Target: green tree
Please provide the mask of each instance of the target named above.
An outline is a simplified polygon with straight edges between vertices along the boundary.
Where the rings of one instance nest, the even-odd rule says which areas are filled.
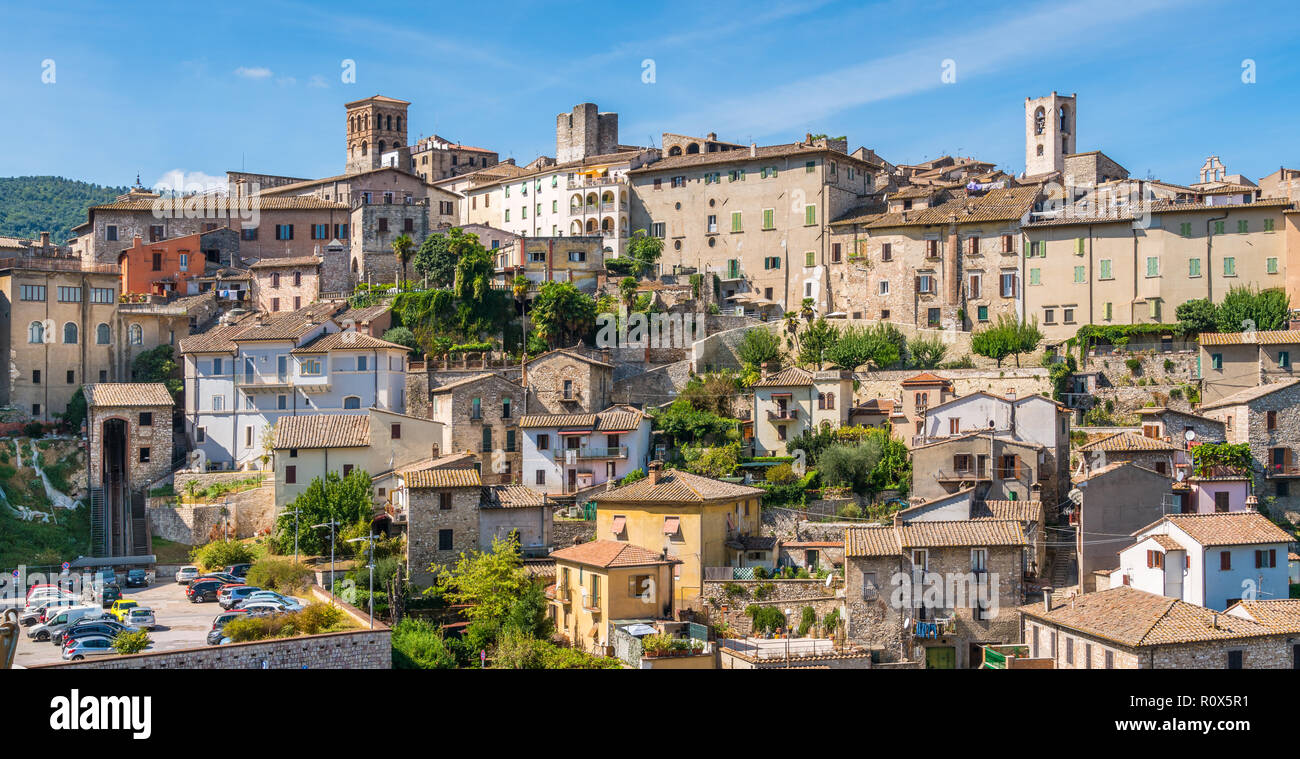
[[[730,444],[712,447],[700,448],[688,446],[682,448],[686,471],[713,478],[731,477],[739,465],[740,459],[740,446],[738,441]]]
[[[468,604],[463,614],[472,622],[481,622],[500,627],[514,607],[516,601],[531,583],[523,568],[517,541],[494,537],[490,550],[484,551],[475,549],[462,554],[453,568],[431,567],[439,573],[437,586],[448,603]]]
[[[394,669],[456,669],[457,659],[450,646],[436,626],[425,620],[405,618],[392,628],[392,661]]]
[[[160,345],[137,355],[132,362],[132,374],[134,381],[149,383],[163,383],[175,398],[181,391],[183,386],[179,366],[174,359],[173,349],[171,345]]]
[[[415,248],[414,241],[409,235],[401,234],[392,241],[391,246],[395,257],[401,268],[402,274],[402,282],[405,283],[407,279],[407,267]]]
[[[714,413],[697,409],[687,400],[679,397],[669,407],[652,411],[655,429],[671,440],[675,445],[700,444],[707,444],[720,441],[733,431],[737,423],[734,419],[726,418]]]
[[[277,519],[274,534],[274,542],[279,553],[293,552],[295,521],[291,512],[297,510],[298,544],[301,552],[310,555],[321,555],[330,553],[329,528],[314,528],[310,525],[334,522],[338,523],[334,530],[336,542],[341,540],[342,529],[373,517],[372,481],[369,473],[355,468],[344,478],[336,471],[328,471],[324,477],[315,477],[310,484]],[[336,553],[343,546],[335,545]]]
[[[918,369],[934,369],[941,364],[947,352],[947,347],[940,338],[916,338],[908,345],[911,356],[911,363]]]
[[[429,235],[421,244],[413,259],[414,266],[418,274],[428,278],[430,285],[437,288],[446,288],[454,283],[456,271],[456,263],[462,255],[483,247],[479,242],[477,235],[464,233],[462,229],[454,227],[445,234],[440,233]]]
[[[873,439],[857,445],[833,445],[822,451],[818,459],[818,469],[826,485],[851,487],[855,492],[866,492],[870,477],[882,454],[880,442]]]
[[[1232,287],[1218,306],[1216,319],[1219,332],[1238,332],[1247,331],[1252,324],[1256,330],[1263,331],[1285,329],[1290,315],[1289,297],[1283,289],[1277,288],[1258,291],[1252,286]]]
[[[878,323],[867,327],[848,327],[826,354],[826,359],[836,368],[851,371],[869,362],[875,369],[884,369],[895,365],[900,361],[906,348],[906,339],[894,325],[886,323]]]
[[[1183,331],[1187,333],[1199,334],[1205,332],[1214,332],[1217,328],[1217,307],[1208,299],[1203,298],[1190,300],[1178,305],[1175,310],[1175,314]]]
[[[972,351],[979,355],[994,359],[1000,367],[1007,356],[1014,355],[1018,366],[1021,353],[1031,353],[1042,339],[1042,334],[1038,329],[1036,317],[1032,322],[1023,322],[1012,316],[1002,314],[994,324],[972,336]]]
[[[595,326],[596,306],[594,299],[578,290],[571,282],[547,282],[542,284],[538,296],[534,301],[530,314],[535,331],[552,347],[571,345],[590,333]]]
[[[64,412],[60,417],[63,426],[66,430],[74,433],[80,430],[81,426],[86,419],[88,409],[83,387],[78,387],[69,401]]]
[[[619,282],[619,291],[622,302],[627,305],[630,311],[637,291],[637,280],[632,276],[622,278]]]
[[[118,633],[111,641],[112,648],[120,655],[129,655],[142,652],[150,646],[152,642],[146,630],[125,631],[125,630]]]
[[[745,367],[752,370],[760,369],[762,364],[779,365],[782,353],[780,338],[771,330],[766,328],[756,327],[747,330],[741,342],[737,348],[737,355]]]
[[[816,370],[820,370],[828,352],[835,346],[840,337],[839,329],[832,325],[824,318],[819,318],[808,326],[804,331],[800,345],[799,360],[801,364],[813,366]]]
[[[702,377],[697,376],[691,379],[679,394],[679,398],[686,399],[695,409],[712,413],[725,417],[730,417],[732,412],[732,402],[739,390],[736,377],[729,373],[713,373]]]
[[[644,228],[636,231],[626,244],[626,255],[635,261],[639,273],[644,276],[652,273],[662,253],[664,242],[661,238],[650,236]]]
[[[390,328],[383,333],[382,339],[394,343],[405,346],[414,354],[418,352],[420,347],[415,335],[409,328],[402,326]]]

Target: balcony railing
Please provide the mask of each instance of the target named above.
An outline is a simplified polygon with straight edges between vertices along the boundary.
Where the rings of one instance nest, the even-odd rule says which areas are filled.
[[[991,479],[990,478],[988,469],[976,469],[965,468],[961,469],[939,469],[936,473],[936,479],[940,481],[983,481]]]
[[[768,420],[781,422],[788,421],[794,421],[798,419],[798,408],[793,409],[789,409],[767,410]]]
[[[1291,478],[1300,477],[1300,466],[1271,465],[1266,468],[1265,473],[1266,478]]]
[[[628,446],[602,447],[596,447],[588,446],[579,449],[578,457],[586,459],[610,458],[619,459],[624,459],[628,457]]]
[[[270,374],[237,372],[234,377],[237,385],[245,387],[289,387],[292,383],[292,376],[288,374],[280,374],[276,373]]]

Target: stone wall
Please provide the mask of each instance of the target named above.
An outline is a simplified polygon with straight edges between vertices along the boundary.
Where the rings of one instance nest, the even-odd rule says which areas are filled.
[[[200,545],[219,538],[227,528],[231,537],[243,539],[254,536],[273,527],[276,512],[273,485],[269,482],[259,487],[224,496],[225,503],[168,505],[152,498],[147,511],[152,534],[170,541],[191,545]],[[222,509],[228,509],[228,519],[223,520]]]
[[[91,407],[88,412],[88,449],[97,453],[89,458],[89,481],[92,487],[103,487],[103,467],[104,423],[111,419],[120,419],[126,423],[125,457],[129,483],[133,489],[147,488],[170,472],[172,453],[172,405],[160,406],[138,406],[124,407],[102,406]],[[144,414],[151,415],[150,423],[144,426],[140,421]],[[149,452],[147,460],[142,460],[142,451],[147,448]]]
[[[592,520],[577,520],[555,519],[552,526],[552,542],[557,549],[580,543],[588,542],[594,539],[596,534],[596,522]]]
[[[844,606],[843,582],[836,578],[828,588],[825,580],[756,580],[704,581],[700,601],[709,611],[711,621],[725,620],[731,626],[734,635],[747,636],[752,633],[752,624],[744,609],[751,605],[786,607],[794,608],[798,615],[804,606],[813,606],[820,621],[832,610]],[[743,593],[729,596],[726,591],[728,587],[743,589]],[[760,600],[756,596],[760,586],[771,588]]]
[[[967,369],[935,370],[934,373],[952,381],[955,394],[959,397],[980,391],[1003,395],[1014,392],[1018,398],[1045,393],[1050,393],[1052,389],[1047,368],[1026,366],[1022,368],[1008,367],[1001,369]],[[856,381],[855,400],[859,402],[876,398],[899,398],[901,391],[899,382],[921,373],[917,370],[888,370],[890,371],[855,372],[854,376]]]
[[[477,549],[479,545],[478,512],[480,504],[480,488],[475,487],[437,489],[421,488],[409,490],[407,555],[408,561],[407,571],[413,586],[426,587],[432,584],[435,575],[429,570],[430,564],[453,566],[460,554]],[[440,534],[442,530],[451,530],[450,550],[440,549]],[[442,493],[451,493],[450,508],[441,508],[440,499]]]
[[[692,366],[690,360],[657,367],[616,380],[611,394],[611,403],[636,403],[647,407],[672,402],[692,377]],[[619,366],[620,369],[633,365],[625,364]]]

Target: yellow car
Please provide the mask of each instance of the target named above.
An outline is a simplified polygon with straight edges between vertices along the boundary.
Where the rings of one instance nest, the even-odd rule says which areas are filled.
[[[109,610],[109,614],[116,618],[120,622],[125,624],[127,620],[128,612],[131,608],[139,606],[138,601],[126,599],[120,599],[113,602]]]

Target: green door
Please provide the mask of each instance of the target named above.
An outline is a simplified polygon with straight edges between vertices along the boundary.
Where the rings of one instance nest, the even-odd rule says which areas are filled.
[[[926,648],[926,669],[956,669],[956,663],[955,648],[950,646],[935,646]]]

